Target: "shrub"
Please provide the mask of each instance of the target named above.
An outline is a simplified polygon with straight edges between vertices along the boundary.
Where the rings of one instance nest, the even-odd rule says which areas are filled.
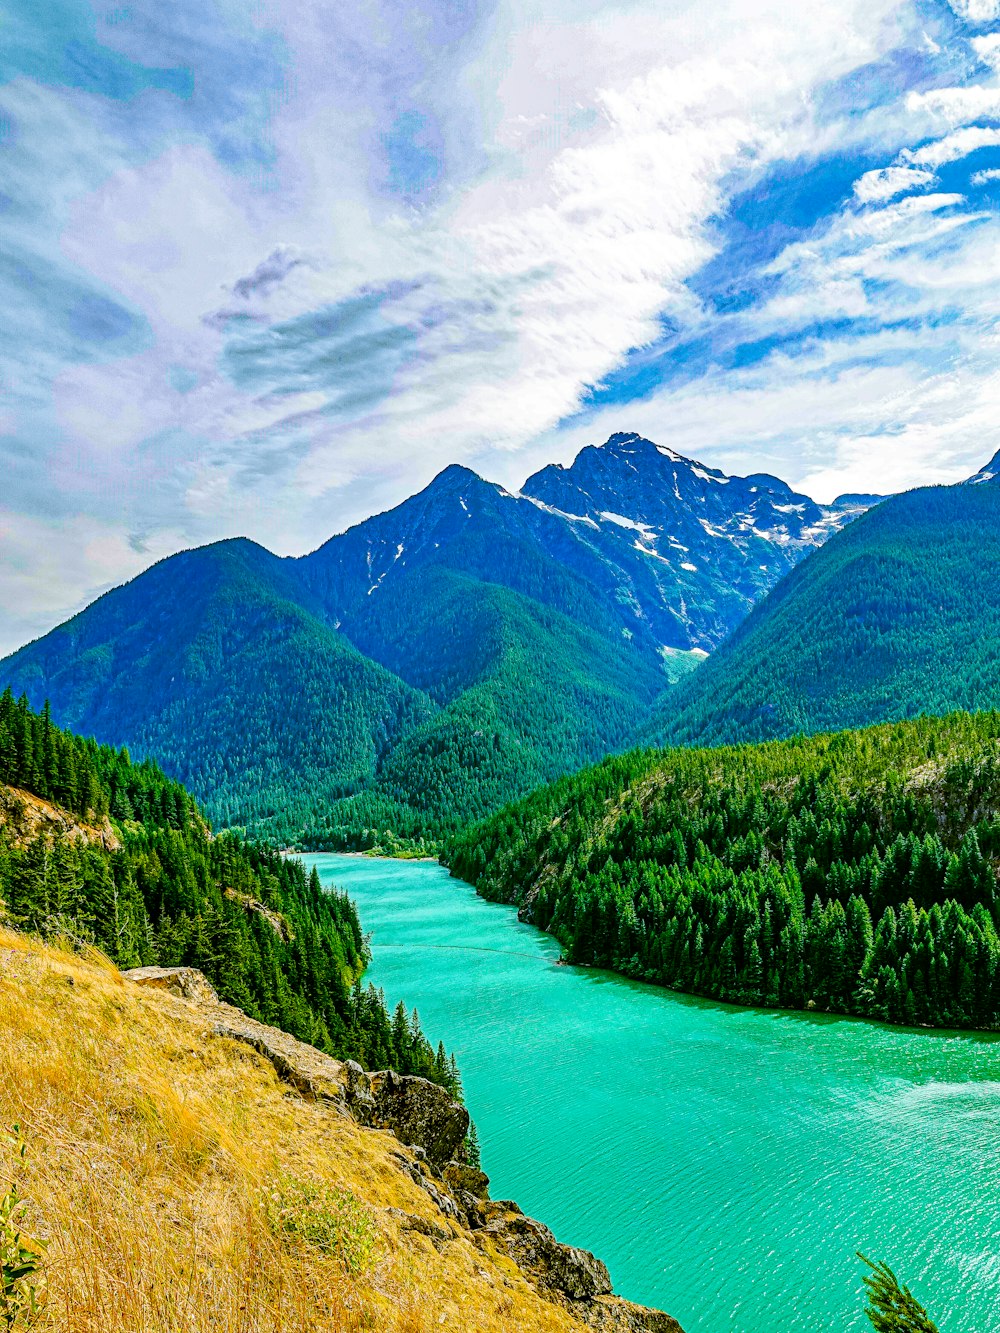
[[[37,1324],[43,1313],[46,1301],[46,1283],[44,1271],[45,1243],[26,1235],[20,1226],[27,1203],[21,1196],[17,1180],[12,1180],[4,1195],[0,1197],[0,1320],[5,1333],[28,1329]],[[17,1162],[22,1165],[26,1157],[26,1146],[19,1125],[15,1124],[6,1137],[14,1149]]]
[[[303,1248],[336,1257],[347,1273],[356,1274],[369,1270],[373,1266],[378,1246],[378,1231],[371,1213],[348,1191],[338,1189],[326,1183],[284,1176],[265,1197],[265,1208],[271,1230],[290,1249]]]

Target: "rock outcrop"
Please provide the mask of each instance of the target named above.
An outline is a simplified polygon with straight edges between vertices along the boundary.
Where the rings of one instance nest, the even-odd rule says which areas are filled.
[[[221,1001],[208,980],[194,968],[143,967],[123,974],[130,982],[161,989],[196,1007],[215,1035],[249,1045],[271,1063],[279,1077],[302,1094],[327,1104],[335,1114],[347,1116],[364,1126],[393,1133],[404,1149],[396,1154],[400,1169],[425,1191],[441,1214],[440,1225],[411,1215],[398,1219],[405,1229],[418,1230],[440,1248],[463,1233],[501,1268],[510,1264],[546,1298],[559,1304],[600,1333],[683,1333],[676,1320],[664,1313],[614,1297],[607,1267],[587,1251],[558,1242],[547,1226],[524,1215],[514,1202],[489,1199],[489,1177],[467,1161],[464,1144],[469,1125],[468,1111],[436,1083],[390,1070],[367,1072],[353,1061],[339,1061]]]
[[[109,819],[105,818],[98,824],[89,824],[30,792],[0,783],[0,823],[14,846],[23,846],[41,835],[49,843],[58,838],[68,838],[74,841],[94,844],[112,852],[120,849],[121,842]]]

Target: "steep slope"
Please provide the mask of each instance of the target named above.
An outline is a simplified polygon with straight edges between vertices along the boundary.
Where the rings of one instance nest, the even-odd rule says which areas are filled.
[[[988,484],[918,490],[883,502],[806,559],[779,584],[696,675],[665,696],[647,733],[658,741],[701,744],[753,740],[961,709],[992,708],[1000,702],[1000,486]]]
[[[584,448],[570,467],[551,466],[532,476],[515,495],[461,467],[451,466],[420,494],[332,539],[303,561],[306,579],[347,634],[364,651],[404,675],[408,667],[383,644],[383,604],[398,582],[432,566],[444,566],[483,581],[498,583],[596,628],[635,636],[639,651],[711,649],[744,617],[749,607],[804,555],[879,499],[852,495],[824,508],[769,476],[728,477],[639,436],[620,433],[601,446]]]
[[[441,711],[401,741],[381,764],[376,781],[368,791],[339,803],[325,822],[310,831],[319,845],[336,833],[335,841],[351,843],[350,830],[392,830],[411,837],[429,836],[483,816],[501,804],[618,746],[655,698],[664,678],[654,656],[643,658],[625,639],[606,635],[508,589],[436,567],[420,576],[420,595],[411,596],[408,579],[392,591],[410,611],[400,645],[419,644],[419,659],[410,665],[415,677],[435,670]]]
[[[635,435],[617,435],[599,448],[584,449],[571,468],[545,468],[514,495],[461,467],[449,467],[418,495],[334,538],[306,558],[281,560],[248,541],[226,542],[175,556],[102,598],[74,619],[0,664],[0,679],[39,706],[48,697],[58,721],[140,754],[151,753],[198,796],[219,823],[247,825],[277,841],[301,837],[365,846],[386,832],[432,837],[626,743],[667,681],[701,659],[785,570],[864,508],[865,496],[824,509],[769,477],[728,478]]]
[[[38,1267],[5,1266],[2,1314],[8,1314],[25,1287],[48,1288],[45,1315],[34,1325],[62,1333],[434,1333],[443,1327],[478,1333],[581,1333],[681,1333],[671,1317],[613,1297],[605,1266],[585,1251],[562,1244],[510,1202],[490,1202],[485,1174],[445,1157],[468,1123],[464,1110],[421,1079],[363,1075],[220,1004],[197,972],[120,974],[99,959],[84,960],[0,929],[0,1124],[23,1126],[25,1157],[18,1141],[0,1140],[0,1193],[13,1180],[25,1207],[19,1241]]]
[[[752,607],[806,552],[818,546],[880,498],[872,496],[845,496],[823,507],[771,475],[728,476],[636,435],[618,434],[601,447],[584,448],[570,467],[549,466],[527,480],[521,495],[567,518],[577,547],[564,553],[569,563],[595,558],[618,571],[616,595],[634,609],[659,643],[675,649],[712,650]]]
[[[899,1023],[1000,1028],[1000,712],[934,718],[757,746],[634,752],[554,784],[452,839],[443,857],[454,873],[473,883],[484,897],[518,905],[521,916],[559,938],[570,962],[614,968],[632,977],[735,1003],[859,1014]]]
[[[286,827],[290,815],[299,823],[370,780],[381,757],[404,735],[433,714],[431,702],[361,654],[322,617],[322,610],[302,585],[295,566],[246,541],[231,541],[183,553],[161,562],[126,586],[112,591],[63,626],[11,656],[3,665],[3,680],[39,707],[46,698],[62,724],[141,754],[154,754],[169,772],[209,804],[211,814],[220,824],[252,822],[259,831]]]
[[[97,946],[118,965],[188,965],[203,969],[225,1000],[334,1054],[429,1077],[457,1092],[458,1078],[443,1052],[436,1053],[403,1011],[390,1020],[380,995],[354,986],[369,958],[355,908],[343,895],[322,892],[317,875],[306,877],[301,863],[232,835],[213,836],[189,794],[149,762],[135,766],[126,754],[56,729],[47,715],[36,715],[6,692],[0,698],[0,925]]]

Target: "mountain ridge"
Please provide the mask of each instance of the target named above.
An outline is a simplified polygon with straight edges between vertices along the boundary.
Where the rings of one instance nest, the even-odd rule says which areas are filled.
[[[362,830],[404,830],[415,839],[481,816],[539,784],[625,745],[670,679],[718,645],[758,599],[813,546],[857,516],[863,505],[821,506],[774,478],[731,478],[631,432],[582,450],[571,464],[541,468],[515,493],[455,463],[399,505],[340,532],[303,557],[279,557],[244,537],[171,555],[0,663],[0,679],[38,706],[48,697],[58,721],[112,743],[155,756],[206,803],[216,822],[249,826],[280,841],[310,829],[337,842]]]
[[[671,744],[729,744],[901,720],[918,715],[1000,707],[1000,598],[989,572],[1000,566],[1000,485],[991,483],[917,489],[886,500],[803,561],[753,611],[695,677],[665,695],[638,739]]]

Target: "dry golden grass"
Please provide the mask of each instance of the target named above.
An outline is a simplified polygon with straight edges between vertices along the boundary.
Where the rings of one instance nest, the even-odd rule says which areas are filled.
[[[165,994],[133,987],[100,957],[84,958],[0,930],[0,1128],[20,1121],[29,1148],[27,1166],[20,1172],[13,1153],[0,1149],[0,1190],[16,1169],[30,1204],[29,1228],[48,1241],[49,1328],[70,1333],[431,1333],[441,1330],[559,1333],[582,1328],[569,1314],[539,1298],[517,1273],[485,1258],[463,1233],[438,1250],[426,1236],[400,1228],[386,1209],[395,1208],[443,1224],[429,1197],[400,1170],[393,1157],[400,1147],[390,1135],[361,1128],[289,1092],[266,1062],[245,1046],[212,1036],[193,1008]],[[345,1189],[364,1205],[376,1237],[362,1272],[349,1273],[340,1259],[290,1237],[278,1238],[268,1218],[266,1198],[282,1178]]]

